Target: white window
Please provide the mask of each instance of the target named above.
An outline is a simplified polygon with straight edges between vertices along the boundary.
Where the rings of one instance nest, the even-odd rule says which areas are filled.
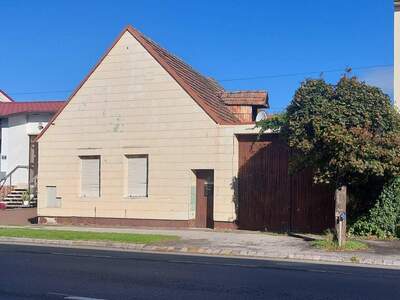
[[[60,198],[57,197],[57,190],[56,186],[46,186],[47,194],[47,203],[46,207],[49,208],[56,208],[61,207],[61,203]]]
[[[127,197],[148,197],[148,155],[127,155]]]
[[[100,156],[81,156],[81,197],[100,197]]]

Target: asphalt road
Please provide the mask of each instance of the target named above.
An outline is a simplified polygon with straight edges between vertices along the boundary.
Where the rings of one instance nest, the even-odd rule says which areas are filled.
[[[204,300],[221,299],[400,299],[400,271],[358,267],[334,266],[300,263],[207,257],[153,254],[28,246],[0,245],[0,299],[161,299],[200,299]]]

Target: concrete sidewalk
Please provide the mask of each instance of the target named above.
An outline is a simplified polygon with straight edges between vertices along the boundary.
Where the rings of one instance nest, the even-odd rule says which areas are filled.
[[[16,209],[12,209],[0,210],[0,226],[8,225],[21,226],[29,225],[37,223],[37,209],[35,208],[14,208]]]
[[[157,244],[146,245],[140,244],[126,244],[106,242],[37,240],[33,239],[11,238],[0,238],[0,242],[5,243],[11,242],[67,246],[85,246],[139,251],[202,254],[229,256],[237,256],[272,259],[308,260],[325,262],[349,263],[400,267],[400,241],[365,241],[369,246],[369,250],[346,252],[330,252],[313,248],[310,244],[310,240],[319,236],[300,236],[276,235],[267,233],[244,231],[230,231],[226,232],[218,231],[191,229],[183,230],[116,228],[67,227],[55,226],[44,226],[36,225],[28,228],[41,228],[59,230],[73,230],[82,231],[160,234],[180,236],[180,240]]]

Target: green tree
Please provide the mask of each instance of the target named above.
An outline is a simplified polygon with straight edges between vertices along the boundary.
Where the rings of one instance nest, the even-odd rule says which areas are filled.
[[[304,81],[296,92],[291,102],[284,113],[273,116],[257,124],[261,132],[269,130],[280,132],[282,137],[296,154],[292,158],[290,164],[291,173],[307,167],[313,169],[315,182],[334,185],[337,190],[336,197],[337,208],[345,211],[346,186],[354,184],[367,183],[373,178],[392,178],[400,174],[400,115],[392,106],[389,97],[378,88],[368,85],[354,77],[343,76],[336,85],[329,84],[322,79]],[[346,237],[344,232],[339,239]],[[338,203],[341,197],[343,203]]]

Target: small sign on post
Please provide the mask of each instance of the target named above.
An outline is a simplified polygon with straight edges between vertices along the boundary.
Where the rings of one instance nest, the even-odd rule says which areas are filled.
[[[336,233],[338,245],[340,247],[344,245],[346,241],[346,217],[347,219],[346,213],[347,191],[347,190],[346,186],[341,186],[343,187],[338,188],[335,193],[335,223]]]

